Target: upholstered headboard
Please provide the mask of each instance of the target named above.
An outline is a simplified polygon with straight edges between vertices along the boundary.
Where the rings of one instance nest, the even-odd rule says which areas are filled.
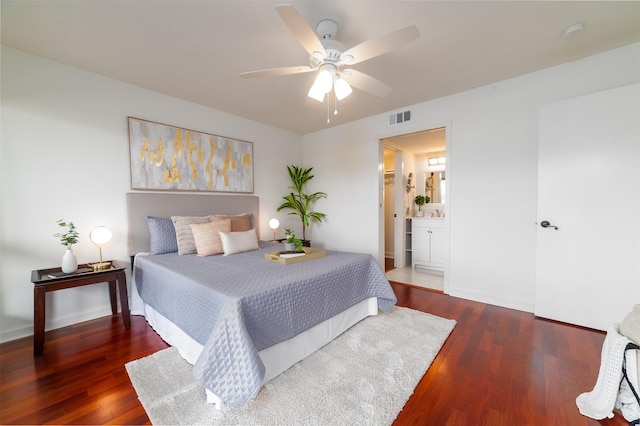
[[[140,252],[148,252],[150,243],[148,224],[146,220],[147,216],[163,217],[167,218],[174,215],[195,216],[204,216],[212,214],[235,214],[248,213],[253,215],[253,225],[259,238],[259,197],[251,195],[192,194],[160,193],[142,193],[127,193],[128,241],[128,252],[130,257]]]

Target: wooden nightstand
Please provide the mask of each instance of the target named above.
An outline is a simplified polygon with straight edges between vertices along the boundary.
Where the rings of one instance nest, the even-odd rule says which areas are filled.
[[[78,271],[74,273],[61,275],[61,268],[53,268],[31,271],[31,281],[34,285],[34,356],[42,355],[44,344],[44,338],[46,303],[45,292],[107,282],[109,286],[110,299],[112,314],[117,314],[116,281],[118,285],[123,322],[126,328],[130,328],[130,316],[126,283],[125,267],[112,260],[112,265],[110,269],[102,271],[94,271],[86,264],[78,266]]]

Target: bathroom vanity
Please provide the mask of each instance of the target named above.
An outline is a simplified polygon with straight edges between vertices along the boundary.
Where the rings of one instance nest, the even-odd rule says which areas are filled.
[[[411,264],[412,268],[417,267],[444,271],[445,257],[445,222],[444,218],[423,217],[414,217],[409,221],[411,227],[410,231],[411,235]]]

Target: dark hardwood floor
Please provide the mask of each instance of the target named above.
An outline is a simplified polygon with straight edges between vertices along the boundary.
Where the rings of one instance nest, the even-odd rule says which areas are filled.
[[[392,282],[400,305],[456,320],[457,325],[395,422],[398,425],[627,425],[618,412],[613,419],[598,422],[580,415],[575,404],[576,395],[592,389],[597,376],[604,333],[536,318],[531,314],[456,298]],[[0,424],[148,424],[149,420],[138,400],[124,367],[125,363],[151,354],[167,346],[141,317],[132,317],[130,330],[125,329],[119,316],[102,318],[47,332],[43,357],[33,358],[32,337],[0,344]]]

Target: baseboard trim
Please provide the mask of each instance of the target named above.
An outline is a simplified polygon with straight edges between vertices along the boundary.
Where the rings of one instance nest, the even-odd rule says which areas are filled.
[[[481,293],[467,291],[454,288],[447,288],[447,295],[484,303],[502,307],[532,313],[534,312],[534,304],[532,301],[503,298],[492,295]]]
[[[106,316],[112,315],[111,308],[109,307],[103,308],[63,318],[54,319],[45,323],[45,331],[53,330],[86,321]],[[30,336],[33,336],[33,323],[29,324],[29,325],[0,333],[0,343],[6,342]]]

